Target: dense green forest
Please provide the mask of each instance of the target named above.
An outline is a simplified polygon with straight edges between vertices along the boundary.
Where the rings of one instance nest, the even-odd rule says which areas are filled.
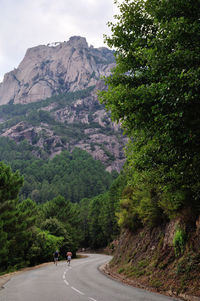
[[[90,198],[106,191],[107,191],[113,180],[118,174],[113,171],[111,174],[105,171],[105,168],[101,162],[93,159],[91,155],[80,149],[75,149],[71,153],[64,151],[52,159],[46,158],[38,158],[31,152],[35,149],[26,141],[17,144],[13,141],[4,137],[0,137],[0,159],[5,163],[10,165],[13,171],[19,170],[24,177],[24,183],[22,188],[20,191],[20,199],[30,198],[38,203],[43,203],[59,195],[72,202],[79,202],[83,197]]]
[[[65,259],[66,252],[70,249],[75,257],[78,247],[91,247],[96,248],[105,247],[119,231],[114,212],[116,205],[110,197],[109,191],[117,180],[113,181],[117,177],[117,172],[108,173],[101,162],[93,159],[91,155],[80,149],[76,149],[72,152],[63,151],[52,159],[44,158],[37,158],[32,152],[32,146],[26,141],[17,144],[3,136],[0,140],[0,156],[2,160],[0,164],[0,194],[0,233],[1,251],[0,268],[1,272],[18,269],[18,268],[52,260],[52,255],[55,249],[59,249],[61,259]],[[107,216],[111,217],[109,224],[105,222]]]
[[[119,233],[119,229],[116,218],[114,213],[118,206],[124,177],[120,176],[114,180],[110,188],[106,193],[90,198],[84,198],[78,203],[73,203],[60,195],[51,199],[43,204],[38,204],[29,198],[20,201],[18,196],[23,184],[23,178],[19,173],[19,171],[13,172],[10,167],[1,162],[0,165],[0,191],[1,195],[0,210],[0,241],[1,245],[0,256],[0,272],[11,271],[25,266],[34,265],[43,262],[52,260],[54,249],[59,249],[61,259],[65,259],[65,255],[68,250],[72,251],[75,257],[78,247],[86,247],[99,248],[104,247],[116,237]],[[80,160],[73,163],[81,163]]]

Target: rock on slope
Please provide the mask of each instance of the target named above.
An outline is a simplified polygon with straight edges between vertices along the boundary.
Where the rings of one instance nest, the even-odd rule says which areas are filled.
[[[147,289],[155,292],[159,292],[166,295],[189,301],[200,301],[200,267],[199,263],[200,253],[200,215],[196,221],[196,226],[190,228],[188,235],[188,241],[182,251],[176,252],[173,240],[175,234],[179,226],[183,224],[183,220],[179,217],[153,228],[146,227],[138,229],[135,233],[125,230],[120,236],[119,240],[113,241],[107,251],[114,255],[113,259],[110,264],[105,267],[105,271],[109,274],[125,283],[133,286]]]

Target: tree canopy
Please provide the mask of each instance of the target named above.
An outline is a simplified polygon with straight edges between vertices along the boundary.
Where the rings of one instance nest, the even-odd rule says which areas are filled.
[[[118,4],[120,11],[115,23],[109,23],[113,35],[105,37],[108,46],[116,48],[116,65],[111,76],[105,79],[108,89],[100,93],[101,100],[111,112],[113,120],[120,122],[130,138],[130,142],[127,148],[127,172],[130,176],[130,183],[140,203],[138,211],[144,216],[142,208],[147,208],[147,204],[162,209],[165,214],[170,217],[175,215],[185,208],[195,208],[199,210],[200,184],[200,146],[199,142],[200,132],[199,98],[200,84],[200,21],[199,1],[192,0],[188,1],[145,0],[125,0],[122,4]],[[144,219],[148,218],[148,213]]]

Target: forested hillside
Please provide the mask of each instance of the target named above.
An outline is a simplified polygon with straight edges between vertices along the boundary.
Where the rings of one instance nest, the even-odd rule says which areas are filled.
[[[104,106],[100,105],[97,99],[97,87],[92,86],[84,90],[80,90],[75,92],[69,92],[57,95],[37,102],[25,104],[9,104],[0,106],[0,136],[9,138],[18,143],[26,140],[30,145],[29,149],[36,157],[41,158],[53,157],[57,154],[64,150],[71,151],[77,147],[85,150],[92,155],[94,159],[100,160],[109,171],[115,170],[119,172],[124,164],[124,154],[123,149],[126,139],[122,134],[119,126],[111,122],[110,117],[104,110]],[[99,84],[99,89],[104,88],[103,84]],[[4,159],[5,155],[0,159]]]
[[[13,271],[19,268],[53,260],[53,253],[57,248],[60,254],[60,259],[65,259],[66,251],[71,250],[75,258],[78,247],[84,247],[101,248],[106,246],[110,242],[119,235],[119,229],[114,212],[118,207],[120,191],[123,181],[122,177],[117,178],[106,192],[90,198],[84,198],[78,203],[74,203],[60,195],[51,198],[43,204],[39,204],[29,198],[21,200],[18,197],[23,185],[23,178],[18,171],[13,172],[10,167],[1,162],[0,165],[0,195],[0,242],[1,246],[0,253],[0,272]],[[89,155],[76,150],[75,153],[80,155],[78,160],[72,160],[72,164],[79,164],[81,174],[81,165],[84,155],[87,160]],[[93,187],[87,184],[84,188],[88,188],[89,194],[95,194]],[[76,154],[63,153],[62,156],[67,156],[68,159]],[[96,166],[93,159],[93,168],[97,168],[98,164]],[[109,182],[104,174],[104,181]],[[57,164],[57,169],[61,168],[61,165]],[[62,159],[62,164],[67,163]],[[36,168],[40,171],[40,165]],[[56,160],[60,160],[57,156]],[[89,163],[86,159],[85,163]]]
[[[111,36],[106,37],[107,45],[116,49],[116,58],[117,64],[112,75],[105,79],[109,89],[100,93],[101,100],[111,112],[113,120],[119,122],[130,139],[126,152],[127,159],[124,171],[127,178],[127,184],[120,199],[120,208],[117,214],[121,228],[121,236],[116,246],[116,251],[111,268],[124,276],[138,281],[133,282],[173,295],[179,295],[188,300],[194,300],[186,294],[200,296],[200,239],[200,146],[199,142],[200,136],[200,79],[200,54],[199,50],[200,32],[200,7],[198,1],[178,1],[126,0],[119,4],[120,14],[115,17],[117,23],[109,23],[112,32]]]
[[[3,162],[10,165],[13,171],[19,170],[24,179],[24,184],[20,191],[20,199],[30,198],[38,203],[44,203],[59,195],[72,202],[78,202],[85,197],[92,197],[104,192],[107,191],[117,173],[113,171],[111,174],[105,171],[105,168],[101,162],[93,159],[91,155],[80,149],[75,149],[70,154],[68,151],[64,151],[53,158],[36,158],[33,153],[34,149],[25,141],[17,144],[13,141],[7,138],[2,137],[0,140],[0,157]]]

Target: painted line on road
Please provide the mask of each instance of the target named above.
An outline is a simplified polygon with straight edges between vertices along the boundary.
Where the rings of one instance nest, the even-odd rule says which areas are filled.
[[[77,292],[82,295],[86,295],[85,294],[72,286],[70,287]]]
[[[63,278],[62,276],[64,282],[65,282],[66,285],[69,285],[69,283],[66,279],[66,273],[67,269],[63,274]]]
[[[68,271],[73,268],[69,266],[68,269],[67,267],[63,274],[63,280],[68,287],[69,285],[69,283],[66,279],[66,275],[67,271]],[[81,295],[85,295],[85,293],[84,293],[72,286],[71,285],[71,289],[72,289]],[[91,297],[86,297],[90,300],[93,301],[97,301],[97,300]],[[89,261],[86,261],[81,263],[81,264],[83,263],[87,263],[93,261],[93,260]]]

